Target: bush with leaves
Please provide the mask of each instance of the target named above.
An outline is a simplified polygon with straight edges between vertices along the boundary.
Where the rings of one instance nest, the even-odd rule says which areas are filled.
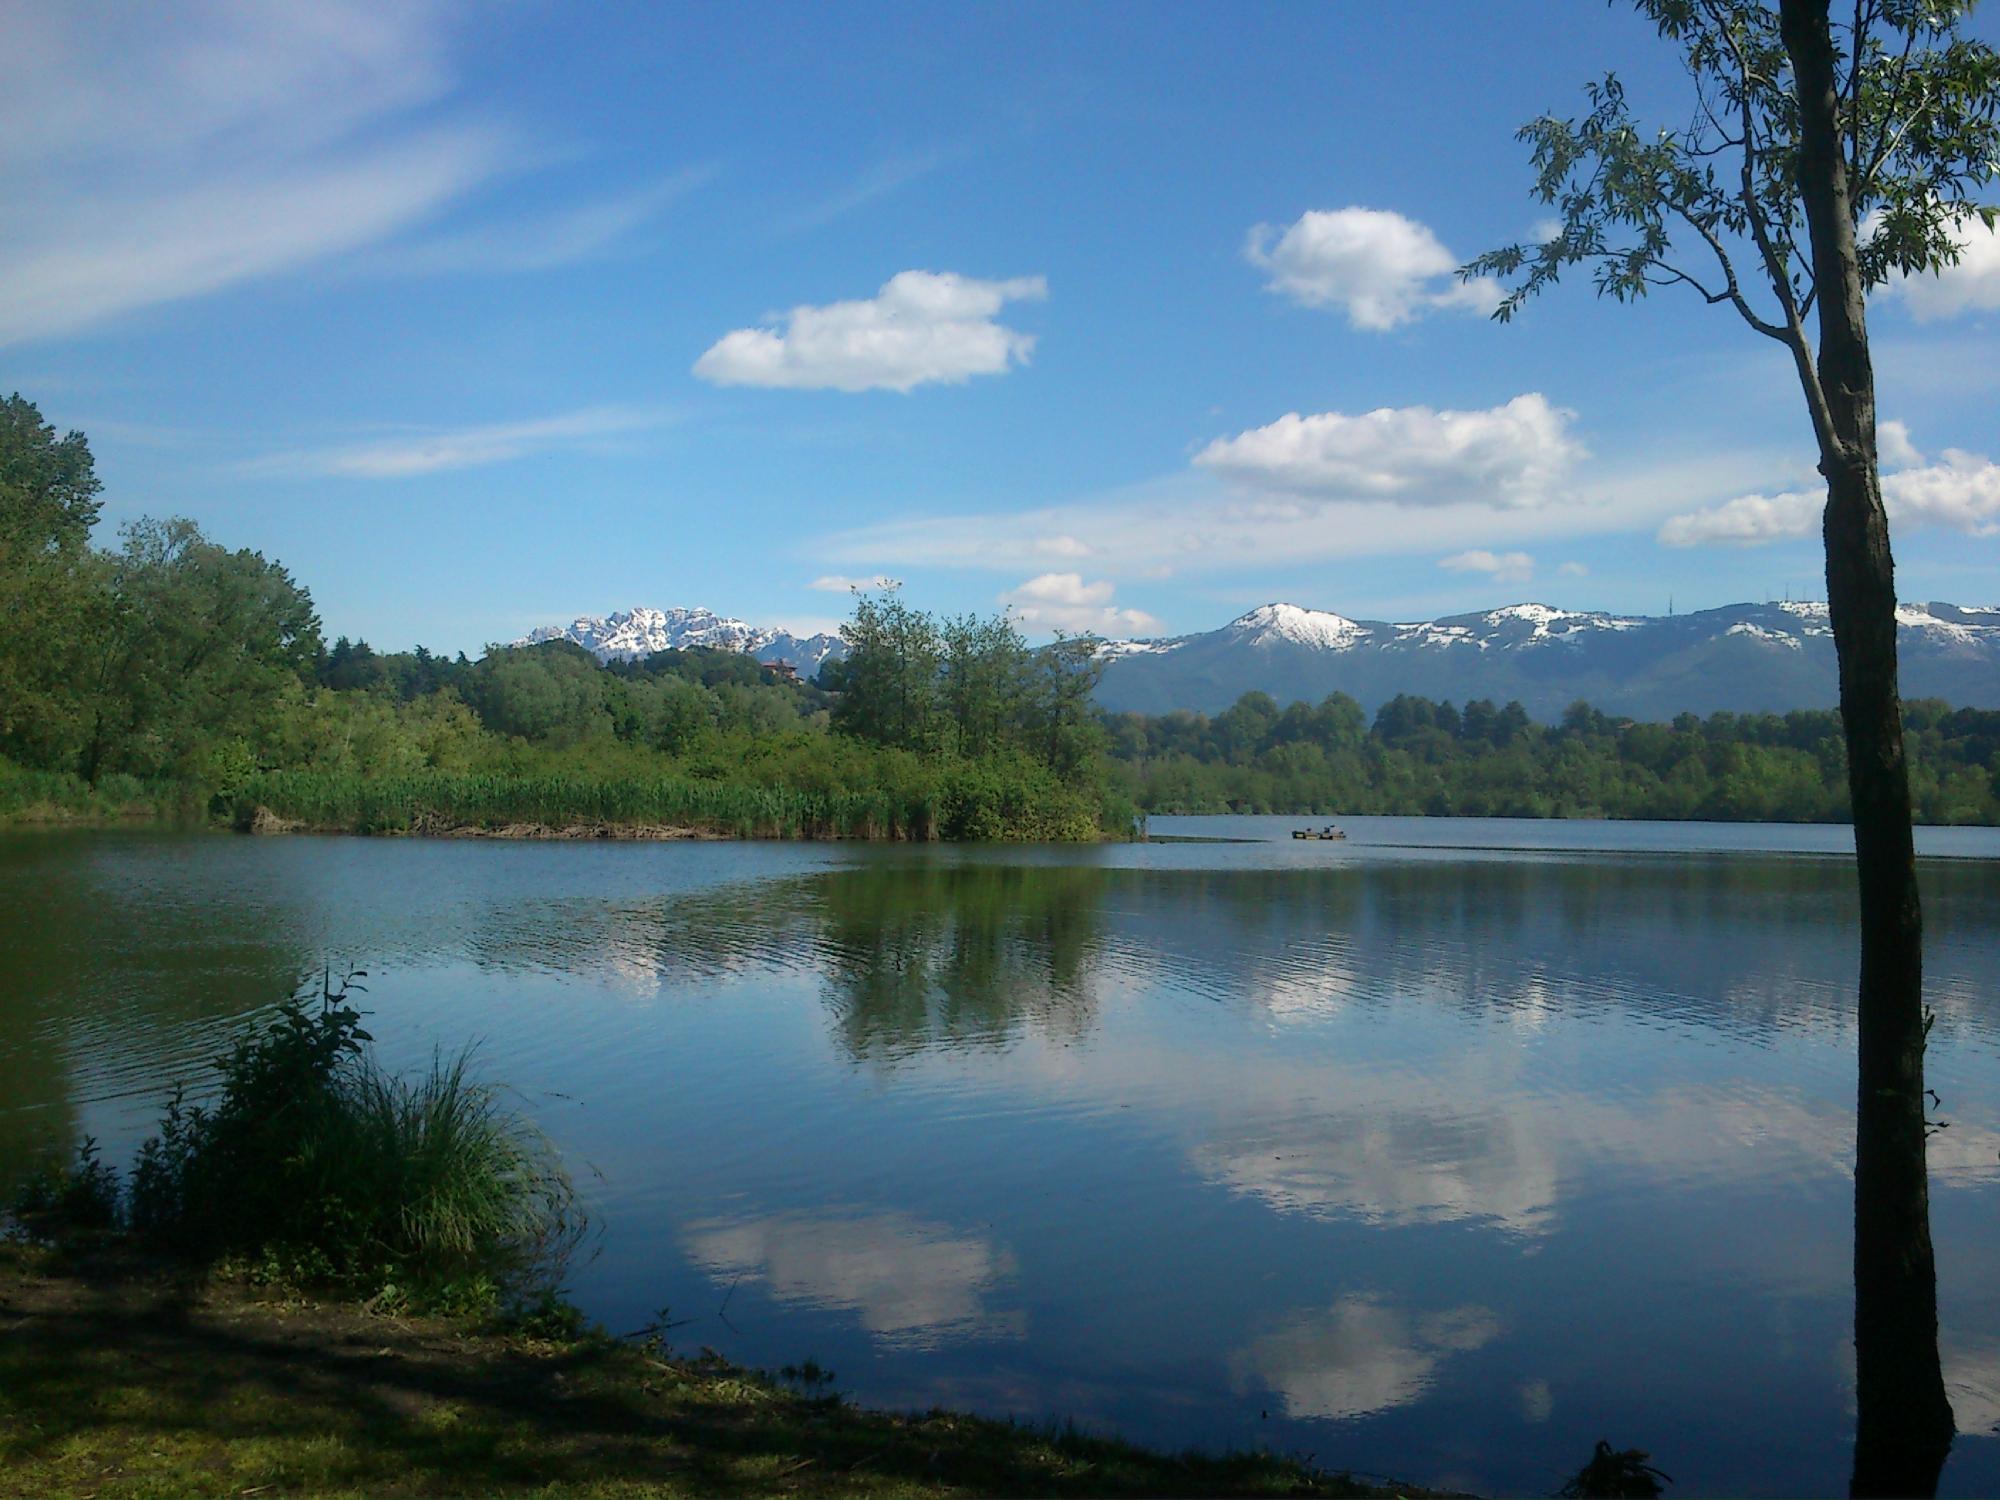
[[[435,1060],[414,1082],[386,1074],[375,1061],[353,996],[357,974],[336,985],[327,975],[280,1006],[276,1018],[219,1060],[221,1087],[212,1103],[191,1103],[177,1091],[156,1136],[144,1143],[133,1178],[130,1215],[134,1229],[172,1250],[202,1260],[234,1259],[287,1281],[316,1282],[427,1305],[478,1306],[551,1286],[583,1226],[572,1185],[547,1139],[505,1105],[495,1088],[470,1079],[467,1054]]]
[[[95,1137],[85,1136],[72,1166],[50,1161],[32,1173],[19,1185],[9,1206],[10,1216],[32,1235],[53,1236],[118,1228],[122,1215],[117,1171],[101,1161]]]

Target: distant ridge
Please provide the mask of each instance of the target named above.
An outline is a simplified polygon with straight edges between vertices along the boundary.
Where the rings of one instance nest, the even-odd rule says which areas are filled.
[[[1401,692],[1461,703],[1470,699],[1517,700],[1537,719],[1553,721],[1577,698],[1634,719],[1663,720],[1682,712],[1772,712],[1836,706],[1837,670],[1826,604],[1789,602],[1739,605],[1663,617],[1566,610],[1532,602],[1412,624],[1358,620],[1289,603],[1263,604],[1214,631],[1164,639],[1107,641],[1099,702],[1110,711],[1219,711],[1250,690],[1264,691],[1282,703],[1345,691],[1371,712]],[[2000,708],[2000,607],[1909,603],[1898,608],[1901,688],[1905,698],[1936,697],[1961,707]]]
[[[663,609],[639,606],[602,616],[580,616],[567,624],[539,626],[511,644],[522,646],[567,639],[594,653],[600,661],[640,659],[658,650],[701,647],[745,653],[762,662],[788,661],[805,677],[813,677],[825,661],[844,657],[846,648],[838,636],[824,633],[801,637],[782,630],[752,626],[741,620],[719,616],[703,607]]]

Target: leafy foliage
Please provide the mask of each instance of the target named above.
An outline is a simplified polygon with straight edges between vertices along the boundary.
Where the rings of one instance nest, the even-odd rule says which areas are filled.
[[[337,985],[327,977],[279,1005],[276,1016],[217,1062],[220,1087],[211,1104],[175,1092],[157,1134],[143,1145],[132,1181],[130,1218],[134,1229],[181,1253],[203,1259],[233,1258],[287,1281],[325,1282],[422,1303],[481,1304],[549,1282],[583,1224],[570,1181],[545,1138],[503,1106],[497,1091],[468,1077],[466,1055],[438,1060],[414,1082],[386,1075],[374,1061],[353,999],[355,975]]]
[[[46,1162],[19,1184],[9,1208],[13,1218],[32,1233],[52,1236],[117,1228],[123,1217],[117,1171],[103,1162],[95,1138],[86,1136],[78,1149],[74,1163]]]
[[[1559,211],[1560,228],[1540,244],[1510,244],[1474,258],[1460,274],[1519,278],[1495,312],[1503,322],[1572,267],[1587,267],[1600,294],[1625,302],[1662,287],[1682,287],[1734,310],[1756,331],[1806,351],[1805,321],[1819,296],[1800,192],[1801,121],[1777,14],[1754,0],[1634,0],[1665,38],[1679,47],[1697,102],[1686,126],[1646,132],[1632,114],[1622,83],[1612,74],[1587,86],[1588,112],[1570,119],[1547,114],[1523,126],[1518,136],[1531,146],[1536,198]],[[1974,200],[2000,163],[2000,53],[1956,33],[1968,0],[1863,0],[1835,31],[1843,57],[1840,125],[1864,286],[1953,264],[1962,252],[1959,232],[1973,217],[1993,226],[1996,210]]]

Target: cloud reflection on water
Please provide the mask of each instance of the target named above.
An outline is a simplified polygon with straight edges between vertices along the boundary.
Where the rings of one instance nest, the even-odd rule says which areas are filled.
[[[867,1213],[827,1212],[692,1223],[684,1235],[688,1252],[716,1283],[726,1285],[742,1280],[765,1284],[774,1298],[858,1313],[863,1327],[883,1343],[916,1348],[933,1347],[948,1340],[1019,1338],[1025,1330],[1020,1311],[991,1305],[1016,1275],[1015,1256],[982,1238],[896,1212]]]
[[[1330,1308],[1297,1312],[1229,1357],[1232,1384],[1243,1394],[1266,1388],[1280,1396],[1287,1416],[1338,1419],[1360,1417],[1410,1403],[1425,1395],[1451,1356],[1480,1349],[1501,1335],[1503,1323],[1492,1310],[1471,1303],[1414,1318],[1380,1295],[1362,1292],[1342,1299]]]

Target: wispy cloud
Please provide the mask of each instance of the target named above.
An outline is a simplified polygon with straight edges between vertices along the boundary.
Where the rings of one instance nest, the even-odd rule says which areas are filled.
[[[898,581],[886,575],[855,577],[845,575],[829,574],[815,578],[807,587],[816,591],[844,593],[854,591],[872,592],[897,587]]]
[[[240,475],[264,478],[332,478],[391,480],[512,461],[555,449],[582,448],[606,438],[656,427],[668,419],[664,413],[621,407],[599,407],[529,421],[407,433],[390,438],[266,456],[239,466]]]
[[[1990,228],[1974,214],[1962,217],[1951,232],[1958,251],[1958,260],[1934,274],[1892,277],[1882,292],[1904,302],[1919,322],[1930,322],[1968,313],[2000,309],[2000,229]]]
[[[181,6],[118,8],[114,26],[83,6],[8,6],[0,61],[0,345],[69,335],[130,313],[317,266],[393,274],[536,270],[616,253],[707,174],[703,167],[539,215],[452,228],[447,221],[489,184],[548,165],[551,157],[516,128],[458,102],[451,50],[465,11],[426,0],[389,7],[338,0],[301,5],[195,0]]]
[[[871,165],[848,183],[822,199],[781,218],[774,227],[781,236],[814,230],[918,181],[969,154],[969,146],[957,145],[932,147],[889,156]]]
[[[1613,465],[1585,464],[1570,479],[1560,501],[1533,507],[1513,506],[1469,488],[1456,500],[1434,504],[1260,493],[1226,485],[1202,470],[1178,474],[1057,505],[965,515],[914,516],[834,533],[815,542],[816,554],[833,564],[910,569],[936,567],[1039,575],[1055,557],[1087,557],[1094,577],[1129,580],[1244,572],[1371,556],[1433,556],[1448,547],[1509,551],[1552,539],[1651,530],[1694,494],[1739,491],[1783,459],[1773,451],[1712,449],[1691,457],[1677,452],[1630,452]]]
[[[481,224],[467,229],[432,234],[376,252],[362,269],[388,274],[525,273],[605,259],[642,247],[642,232],[657,224],[668,209],[716,176],[719,168],[709,164],[688,168],[640,188],[579,203],[536,217]]]
[[[10,205],[0,232],[0,344],[63,334],[139,308],[196,296],[355,249],[418,225],[507,167],[517,148],[508,130],[485,120],[437,115],[435,107],[450,89],[442,12],[427,6],[386,8],[330,2],[312,6],[239,6],[214,3],[122,13],[115,27],[69,7],[17,7],[8,11],[8,44],[0,53],[0,197]]]

